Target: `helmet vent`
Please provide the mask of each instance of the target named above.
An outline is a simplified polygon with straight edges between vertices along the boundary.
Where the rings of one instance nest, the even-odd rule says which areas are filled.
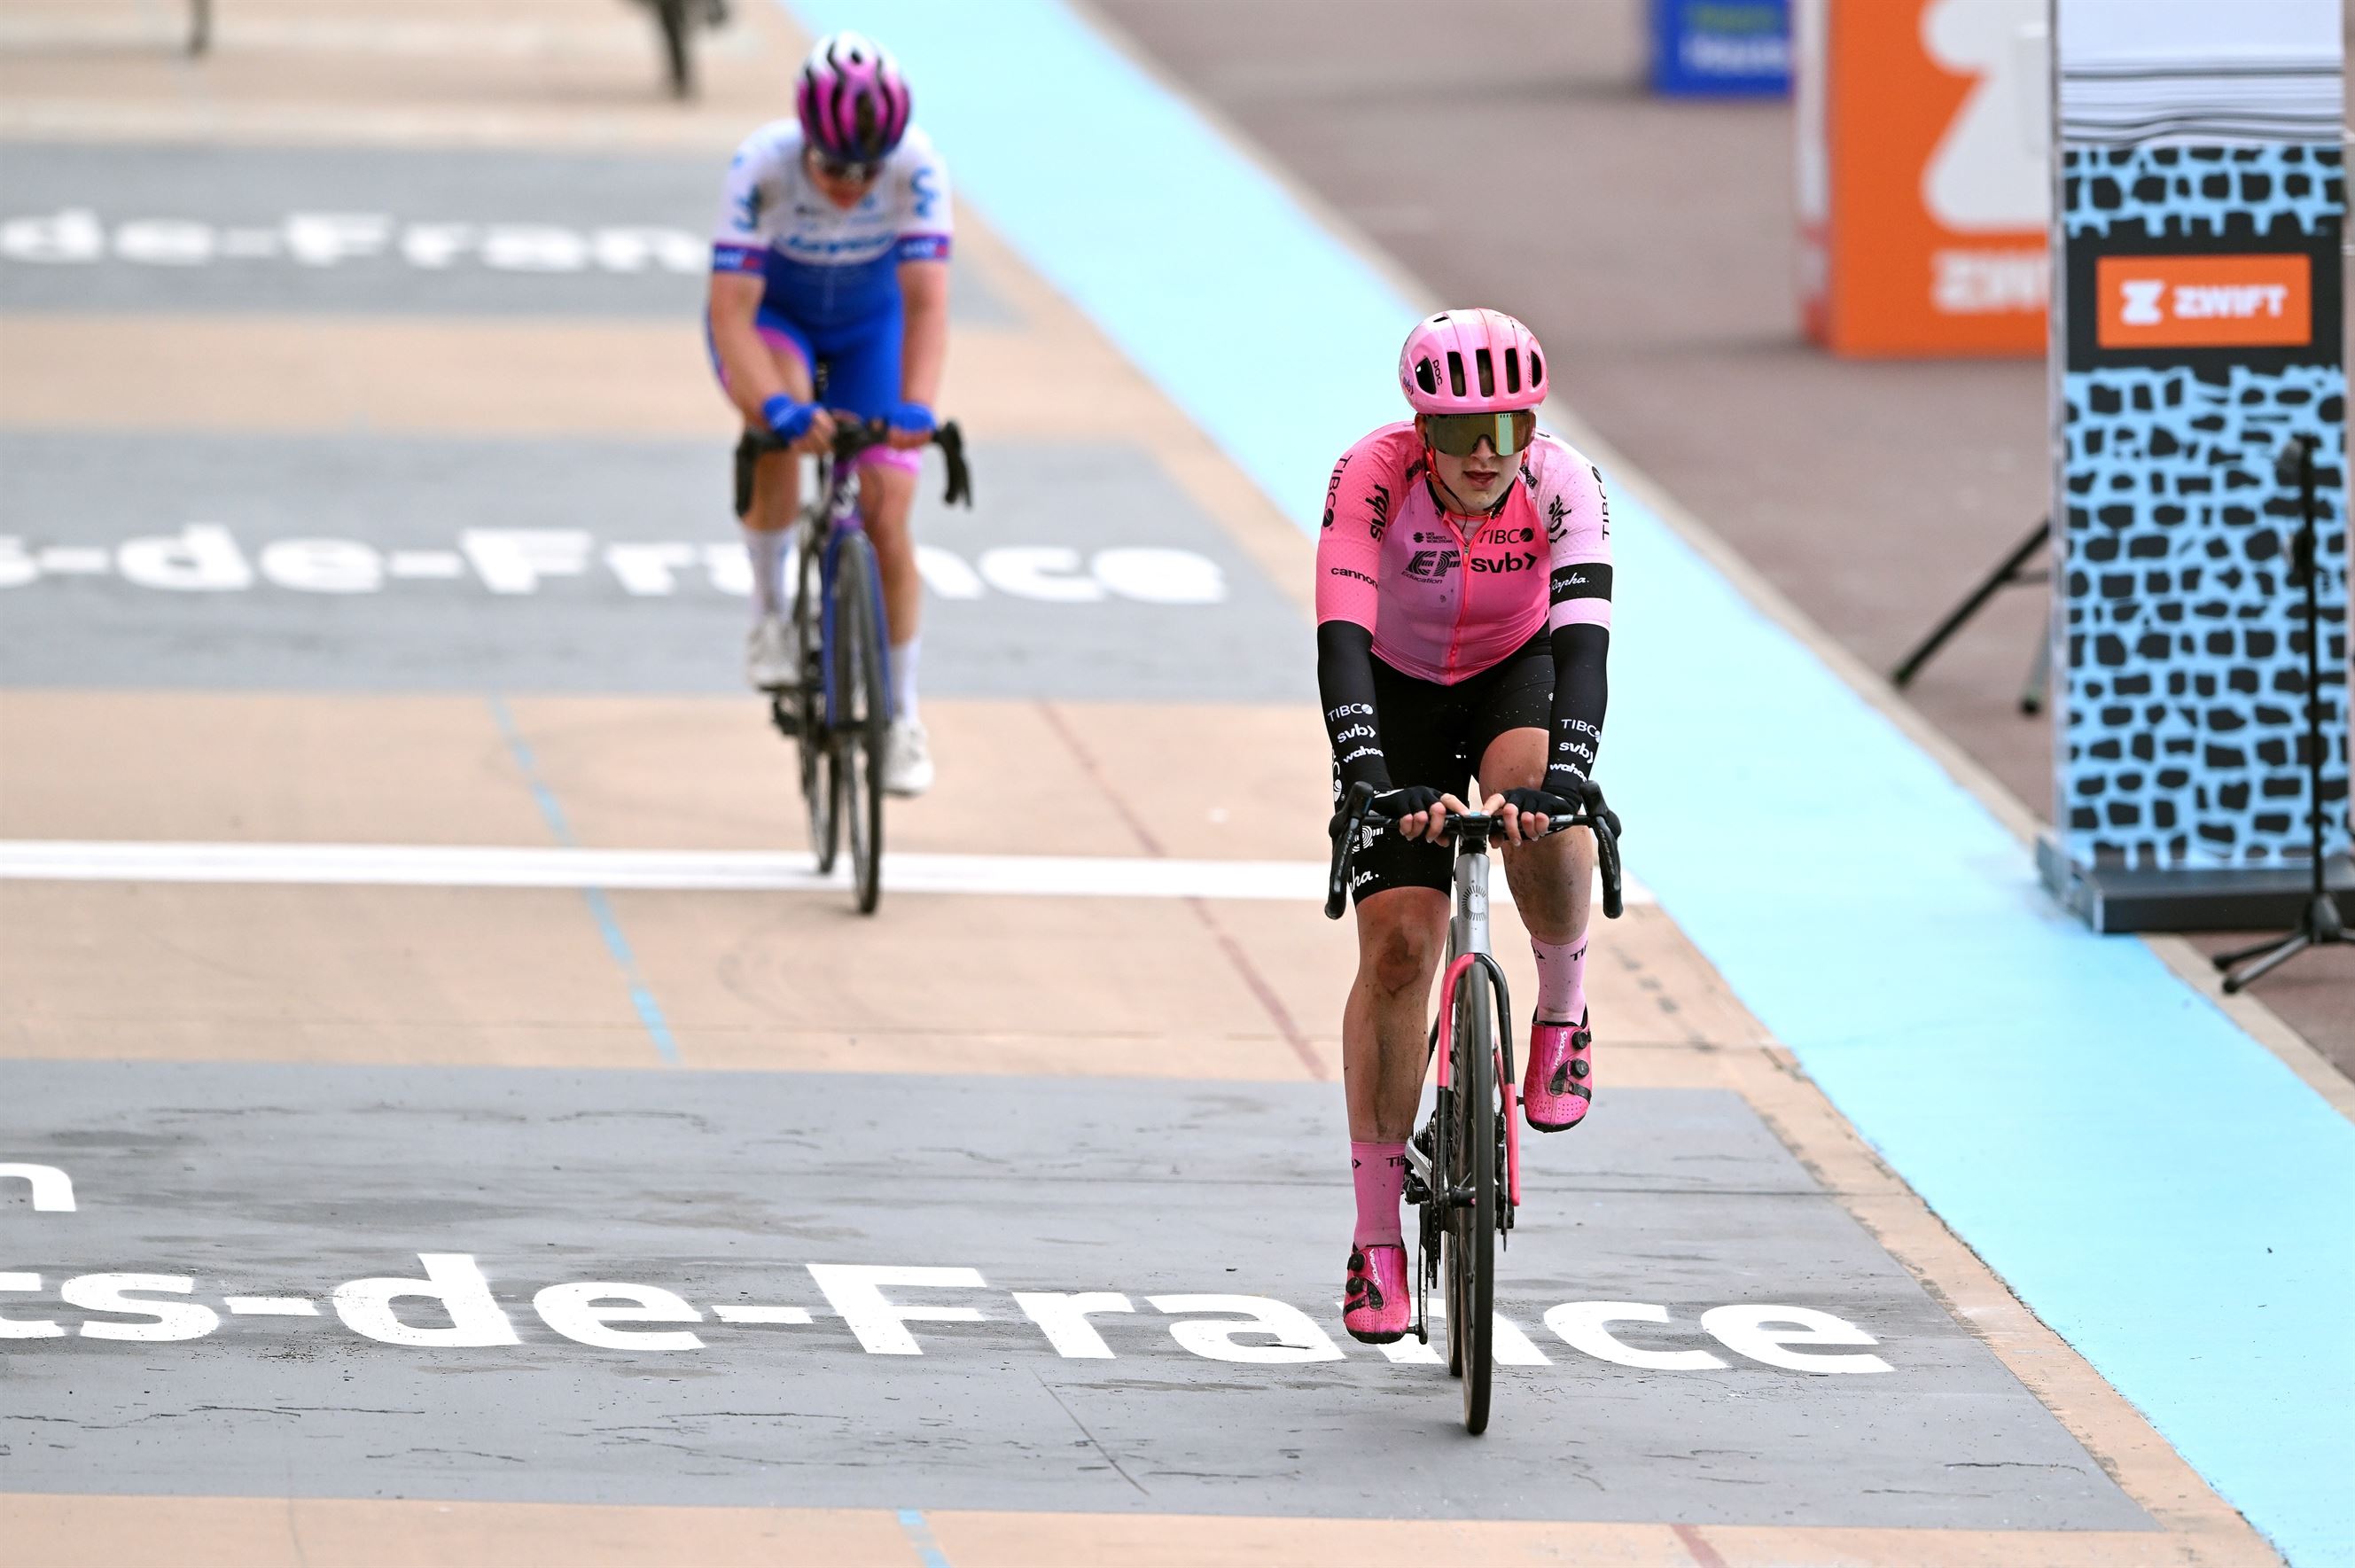
[[[1530,386],[1534,389],[1541,385],[1544,379],[1544,370],[1541,357],[1533,348],[1529,357],[1529,377]]]
[[[1447,354],[1451,394],[1459,398],[1465,396],[1466,388],[1465,366],[1460,351],[1450,349]]]
[[[1508,347],[1504,351],[1503,357],[1506,379],[1506,386],[1508,393],[1518,394],[1521,389],[1519,355],[1516,347]]]
[[[1480,391],[1482,398],[1492,398],[1496,393],[1495,368],[1490,351],[1484,347],[1476,350],[1475,355]]]
[[[1435,394],[1437,390],[1436,368],[1433,360],[1427,356],[1416,361],[1413,373],[1417,387],[1426,394]]]

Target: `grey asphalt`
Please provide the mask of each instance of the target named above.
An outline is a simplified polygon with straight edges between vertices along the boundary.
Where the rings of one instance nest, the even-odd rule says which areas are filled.
[[[0,532],[27,561],[77,549],[94,571],[0,586],[0,685],[53,687],[723,692],[739,690],[747,600],[716,585],[706,549],[741,571],[725,446],[691,441],[469,440],[388,436],[90,435],[0,432]],[[1305,619],[1143,451],[1116,445],[990,442],[972,447],[976,507],[943,509],[939,457],[929,457],[916,518],[917,536],[964,562],[964,599],[935,592],[927,603],[925,690],[943,696],[1246,701],[1314,697]],[[389,571],[391,550],[441,552],[457,578],[384,579],[373,592],[334,592],[290,587],[272,576],[273,542],[323,539],[366,544]],[[579,575],[549,576],[527,592],[496,593],[459,552],[464,532],[478,530],[580,530],[591,540]],[[609,546],[678,546],[667,593],[631,593],[606,557]],[[185,529],[210,525],[218,581],[245,584],[216,590],[144,587],[123,575],[133,557],[147,560],[148,581],[199,579]],[[1207,591],[1203,561],[1215,569],[1216,603],[1167,603]],[[1182,557],[1103,556],[1103,551],[1181,550]],[[0,543],[0,585],[15,557]],[[179,541],[131,551],[136,539]]]
[[[619,271],[601,261],[594,240],[599,230],[669,229],[706,244],[719,208],[725,157],[579,155],[473,149],[450,156],[400,150],[89,145],[0,143],[0,226],[86,210],[101,229],[103,253],[90,261],[27,260],[24,253],[53,254],[61,241],[47,228],[0,236],[0,312],[110,311],[655,316],[694,323],[704,297],[704,262],[680,272],[642,251],[635,270]],[[381,217],[383,241],[306,265],[290,256],[286,223],[296,214]],[[135,234],[125,255],[125,226],[163,220],[205,225],[215,232],[208,259],[179,262],[147,260]],[[966,325],[1002,325],[1018,318],[971,267],[955,271],[952,315]],[[277,236],[261,255],[226,254],[219,236],[231,229]],[[413,227],[460,226],[460,231],[422,240],[435,266],[412,262],[405,238]],[[140,230],[161,254],[190,238]],[[526,231],[551,227],[579,239],[577,258],[562,239]],[[504,265],[484,260],[493,229],[505,231],[494,248]]]
[[[67,1170],[79,1211],[34,1214],[18,1182],[0,1183],[0,1270],[38,1273],[42,1287],[0,1297],[0,1315],[65,1330],[9,1342],[0,1443],[8,1489],[626,1502],[1516,1518],[1757,1524],[2135,1530],[2154,1527],[2027,1391],[1889,1256],[1732,1093],[1622,1089],[1575,1137],[1533,1140],[1526,1221],[1504,1258],[1500,1311],[1530,1331],[1550,1364],[1502,1369],[1490,1435],[1466,1440],[1444,1367],[1396,1365],[1352,1342],[1339,1358],[1274,1366],[1208,1360],[1179,1347],[1152,1295],[1265,1296],[1299,1308],[1338,1340],[1333,1299],[1349,1202],[1330,1086],[447,1070],[0,1062],[0,1154]],[[473,1254],[521,1342],[473,1349],[383,1344],[325,1317],[231,1317],[201,1339],[123,1343],[73,1332],[121,1317],[59,1304],[65,1277],[115,1270],[191,1275],[196,1302],[270,1294],[322,1301],[343,1281],[417,1275],[422,1253]],[[1549,1305],[1586,1300],[1661,1304],[1670,1327],[1620,1326],[1627,1342],[1666,1350],[1710,1347],[1692,1325],[1707,1308],[1739,1304],[1810,1307],[1863,1328],[1891,1370],[1860,1376],[1782,1371],[1722,1351],[1722,1371],[1640,1371],[1584,1357],[1538,1326]],[[570,1279],[659,1285],[702,1309],[700,1349],[599,1349],[558,1336],[533,1314],[534,1293]],[[977,1310],[979,1322],[912,1324],[921,1355],[862,1350],[805,1264],[971,1267],[982,1287],[894,1290],[895,1299]],[[1011,1291],[1123,1291],[1137,1311],[1096,1317],[1111,1359],[1065,1360],[1014,1307]],[[719,1325],[707,1308],[739,1302],[811,1309],[806,1327]],[[400,1305],[418,1328],[449,1321],[431,1302]]]

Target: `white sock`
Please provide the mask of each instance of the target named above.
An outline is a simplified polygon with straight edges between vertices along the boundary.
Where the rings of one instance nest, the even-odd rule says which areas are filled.
[[[760,530],[745,527],[743,533],[751,564],[752,581],[752,611],[755,619],[783,613],[782,571],[791,536],[790,530]]]
[[[913,722],[918,717],[917,685],[916,681],[921,637],[893,646],[890,654],[893,677],[897,718]]]

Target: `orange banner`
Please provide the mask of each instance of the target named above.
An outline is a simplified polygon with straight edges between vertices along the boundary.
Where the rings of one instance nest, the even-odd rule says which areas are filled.
[[[2097,261],[2098,345],[2105,349],[2219,347],[2303,347],[2312,340],[2311,259],[2302,254],[2249,254],[2245,255],[2104,256]]]
[[[1838,353],[1865,356],[2039,355],[2046,350],[2051,175],[2041,138],[2044,90],[2039,46],[2030,31],[2045,21],[2045,0],[1800,0],[1798,21],[1798,123],[1803,314],[1809,333]]]

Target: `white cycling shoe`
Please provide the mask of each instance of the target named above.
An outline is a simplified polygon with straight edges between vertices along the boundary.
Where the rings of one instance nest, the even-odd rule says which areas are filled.
[[[885,754],[884,779],[886,792],[895,795],[912,796],[925,793],[935,780],[935,767],[929,754],[928,735],[922,724],[917,720],[900,720],[890,724]]]
[[[773,613],[759,617],[748,635],[746,645],[746,678],[754,689],[773,690],[796,685],[795,662],[788,626],[783,617]]]

